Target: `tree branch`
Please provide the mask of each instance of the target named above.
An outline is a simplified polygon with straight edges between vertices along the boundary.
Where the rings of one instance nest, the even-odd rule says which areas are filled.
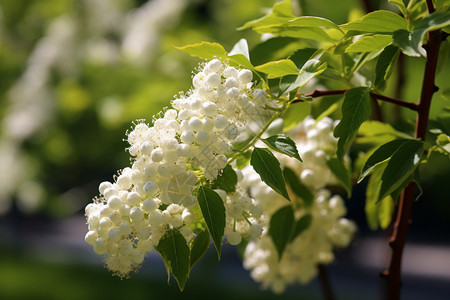
[[[319,279],[322,289],[323,295],[325,300],[336,300],[336,298],[331,285],[327,272],[325,265],[319,263],[318,267],[319,275]]]
[[[394,223],[392,235],[389,240],[392,251],[391,261],[388,269],[383,272],[387,281],[387,292],[386,299],[391,300],[400,300],[401,278],[401,266],[403,250],[405,245],[408,229],[411,222],[411,215],[413,200],[415,184],[411,181],[408,186],[403,190],[399,201],[398,212]],[[427,59],[424,74],[420,99],[417,105],[417,117],[416,122],[415,137],[420,139],[425,140],[431,102],[433,94],[438,90],[435,84],[435,76],[439,51],[441,40],[441,35],[440,31],[428,32],[426,48],[427,50]],[[427,0],[428,9],[430,13],[435,10],[431,0]]]
[[[394,98],[381,95],[374,92],[370,92],[371,97],[374,99],[380,100],[398,105],[404,107],[408,108],[412,110],[417,111],[418,109],[418,105],[417,103],[409,102]],[[318,97],[336,95],[344,94],[345,92],[349,90],[350,89],[344,89],[340,90],[332,90],[326,91],[318,90],[314,90],[314,92],[306,95],[303,96],[305,97],[316,98]],[[300,93],[296,96],[300,98],[301,99],[295,99],[292,103],[292,104],[305,101],[302,99]]]

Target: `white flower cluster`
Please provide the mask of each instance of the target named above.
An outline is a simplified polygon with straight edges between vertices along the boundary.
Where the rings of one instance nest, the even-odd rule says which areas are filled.
[[[262,211],[262,206],[253,199],[249,197],[247,193],[242,189],[237,189],[234,193],[227,194],[224,190],[216,189],[213,191],[217,192],[224,202],[226,213],[226,222],[225,233],[227,236],[227,241],[232,245],[236,245],[240,244],[243,238],[249,239],[258,238],[262,235],[263,231],[261,224]],[[243,181],[243,175],[240,170],[236,170],[238,177],[238,181]]]
[[[252,88],[252,71],[244,69],[240,70],[223,63],[216,58],[203,65],[202,70],[193,77],[193,89],[172,102],[173,109],[168,109],[161,118],[156,118],[152,127],[142,122],[137,123],[134,130],[128,133],[129,152],[134,158],[133,165],[122,170],[114,183],[104,182],[99,187],[100,197],[86,207],[86,214],[89,231],[86,235],[86,240],[98,254],[105,254],[108,268],[122,276],[137,268],[142,262],[146,253],[152,250],[157,246],[160,239],[169,228],[178,228],[189,243],[194,234],[189,226],[197,221],[192,210],[198,206],[193,190],[198,181],[214,180],[222,169],[227,165],[227,156],[232,150],[231,144],[237,137],[242,127],[257,107],[263,107],[267,97],[264,91]],[[228,224],[227,231],[230,243],[237,244],[237,235],[256,236],[261,235],[261,227],[246,224],[249,228],[241,224],[244,217],[251,223],[260,215],[253,200],[239,192],[227,195],[219,191],[227,208]]]
[[[264,232],[261,238],[250,241],[244,253],[244,267],[251,271],[251,275],[254,280],[262,283],[263,288],[270,288],[277,293],[282,293],[288,284],[298,282],[305,284],[317,275],[317,264],[330,264],[334,260],[333,247],[347,247],[351,240],[356,229],[355,224],[344,217],[347,212],[341,196],[333,195],[323,187],[337,182],[327,167],[325,155],[330,151],[335,151],[336,141],[331,135],[333,128],[333,120],[325,118],[318,122],[309,117],[288,134],[295,141],[304,163],[300,165],[297,160],[279,156],[280,162],[296,171],[303,183],[307,185],[314,194],[315,198],[311,206],[297,205],[294,211],[296,220],[307,214],[312,215],[312,223],[308,228],[287,245],[280,261],[276,249],[268,232],[270,218],[278,209],[289,204],[287,201],[259,180],[259,176],[249,166],[243,170],[245,180],[241,184],[242,188],[247,188],[254,199],[263,209]],[[292,203],[298,203],[302,200],[291,194]]]

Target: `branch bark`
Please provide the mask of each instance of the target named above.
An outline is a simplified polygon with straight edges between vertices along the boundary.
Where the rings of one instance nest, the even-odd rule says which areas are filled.
[[[331,283],[329,279],[325,265],[319,264],[318,267],[319,275],[319,279],[322,289],[323,295],[325,300],[336,300],[336,298],[332,288]]]
[[[402,192],[400,197],[397,215],[394,224],[392,234],[389,240],[392,251],[391,261],[388,269],[382,272],[387,281],[387,292],[386,299],[391,300],[399,300],[401,293],[401,267],[403,250],[406,242],[407,234],[411,220],[411,215],[415,185],[412,181]],[[417,105],[417,115],[416,122],[415,137],[425,141],[430,108],[433,94],[438,90],[435,84],[435,76],[439,51],[441,40],[441,31],[433,31],[428,33],[426,49],[427,51],[427,57],[419,102]],[[430,13],[435,10],[432,5],[432,1],[427,1]]]

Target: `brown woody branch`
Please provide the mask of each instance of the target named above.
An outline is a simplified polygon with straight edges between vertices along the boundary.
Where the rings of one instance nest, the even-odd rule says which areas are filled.
[[[374,92],[370,92],[371,98],[391,103],[416,111],[418,110],[418,105],[417,103],[409,102],[394,98],[381,95]],[[350,89],[343,89],[341,90],[330,90],[326,91],[318,90],[314,90],[314,92],[306,95],[304,95],[304,97],[308,98],[315,98],[325,96],[338,95],[343,94]],[[301,98],[301,94],[296,96],[300,98],[299,99],[295,99],[292,103],[292,104],[305,101],[302,99]]]

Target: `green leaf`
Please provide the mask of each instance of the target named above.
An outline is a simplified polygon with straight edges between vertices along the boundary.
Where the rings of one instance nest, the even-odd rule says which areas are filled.
[[[342,25],[343,28],[348,31],[362,32],[375,33],[391,33],[397,30],[403,29],[407,30],[407,23],[405,19],[398,15],[392,12],[384,10],[378,10],[365,15],[361,20],[355,21]]]
[[[372,120],[368,120],[363,123],[360,127],[359,132],[358,130],[358,135],[369,137],[377,136],[388,135],[398,138],[409,139],[413,138],[412,137],[402,132],[398,131],[395,129],[389,124],[383,122]]]
[[[255,70],[268,74],[268,78],[276,78],[291,74],[298,74],[299,72],[295,64],[295,63],[288,59],[284,59],[282,60],[274,61],[263,64],[255,67]]]
[[[301,69],[311,58],[317,51],[317,49],[313,48],[302,48],[304,49],[299,49],[293,53],[289,56],[289,59],[293,61],[298,68]]]
[[[282,130],[287,131],[293,128],[307,117],[311,112],[311,103],[309,102],[299,102],[297,103],[291,104],[284,113],[283,118],[283,122],[284,126]]]
[[[346,190],[348,198],[350,198],[352,193],[352,180],[351,175],[341,160],[336,157],[328,157],[327,160],[327,164],[331,171]]]
[[[400,11],[401,12],[403,16],[407,16],[408,14],[406,7],[403,1],[401,0],[389,0],[389,2],[394,3]]]
[[[397,139],[380,146],[368,159],[364,165],[362,169],[361,174],[358,180],[358,184],[360,182],[374,171],[376,166],[378,165],[391,157],[399,148],[401,146],[409,140],[403,139]]]
[[[386,88],[386,83],[392,73],[394,65],[397,60],[399,53],[399,48],[392,45],[388,45],[381,53],[377,61],[375,71],[375,80],[374,85],[376,89],[383,90]]]
[[[277,24],[279,25],[262,26],[253,28],[256,32],[261,33],[270,33],[276,36],[285,37],[292,37],[296,38],[309,39],[326,42],[334,43],[336,42],[333,38],[328,35],[326,31],[319,27],[288,26],[285,24]]]
[[[390,44],[392,43],[392,36],[390,35],[384,35],[376,34],[374,35],[364,36],[354,43],[349,46],[345,51],[346,52],[367,52],[378,51],[384,48]]]
[[[342,119],[336,127],[334,131],[334,136],[339,138],[338,143],[337,155],[340,160],[343,157],[349,148],[354,139],[359,128],[362,123],[367,120],[370,114],[370,89],[366,87],[358,87],[348,90],[344,95],[344,101],[342,107]]]
[[[165,235],[161,238],[156,249],[160,253],[164,260],[166,264],[167,271],[175,278],[178,284],[180,290],[183,291],[185,284],[187,280],[190,269],[190,250],[183,235],[176,229],[169,229]]]
[[[242,26],[237,29],[242,30],[258,26],[264,26],[283,23],[283,22],[292,18],[293,17],[292,10],[292,4],[291,0],[286,0],[275,3],[273,7],[271,12],[265,16],[256,20],[253,20],[248,22]]]
[[[214,191],[204,186],[200,186],[197,197],[198,201],[202,214],[204,218],[209,232],[212,238],[220,261],[221,249],[221,245],[225,227],[226,223],[225,208],[222,200],[220,196]]]
[[[281,208],[273,214],[270,220],[269,230],[269,234],[271,237],[277,251],[279,259],[280,261],[284,250],[290,239],[294,224],[294,213],[291,206],[289,205]]]
[[[302,161],[299,155],[295,142],[284,134],[277,134],[266,139],[262,139],[263,142],[267,145],[274,150],[287,155],[294,158],[299,159],[297,160]]]
[[[335,29],[342,33],[344,33],[343,32],[340,27],[333,22],[327,19],[321,17],[309,16],[303,16],[292,19],[288,21],[286,26],[289,28],[290,27],[326,27]]]
[[[291,242],[302,233],[307,229],[308,229],[312,222],[313,217],[312,216],[311,214],[306,214],[300,218],[295,224],[291,233],[291,235],[289,241],[290,242]]]
[[[224,57],[226,56],[226,52],[225,50],[220,44],[216,43],[205,42],[201,42],[196,44],[188,45],[181,47],[176,47],[176,48],[185,52],[191,55],[192,56],[198,57],[202,59],[208,59],[208,60],[212,59],[216,57]]]
[[[190,253],[190,269],[192,269],[195,264],[203,257],[207,250],[209,246],[210,242],[210,235],[208,231],[204,230],[199,232],[193,241]]]
[[[304,205],[307,207],[311,207],[313,203],[315,197],[314,195],[308,187],[301,182],[299,176],[291,169],[287,167],[285,167],[283,171],[284,178],[285,178],[290,188],[299,198],[303,200]]]
[[[217,178],[214,183],[212,187],[214,189],[221,189],[227,192],[227,193],[231,193],[235,192],[236,188],[237,181],[237,176],[235,172],[231,166],[227,165],[222,171],[222,172]]]
[[[423,153],[423,142],[415,140],[409,140],[404,142],[392,156],[387,165],[383,173],[379,199],[381,200],[389,195],[394,191],[412,174],[419,164]]]
[[[247,166],[250,161],[251,155],[251,151],[245,151],[247,152],[240,153],[236,158],[236,168],[238,169],[242,169],[246,166]]]
[[[409,56],[419,57],[421,55],[426,56],[426,53],[422,47],[422,41],[426,33],[431,31],[440,29],[450,25],[450,12],[435,11],[421,19],[416,23],[414,28],[410,34],[407,30],[399,30],[394,33],[394,43],[399,46],[403,53]]]
[[[394,207],[393,198],[389,196],[378,202],[379,197],[379,193],[381,185],[381,177],[388,162],[384,162],[376,166],[374,171],[369,180],[366,190],[366,200],[365,207],[366,219],[369,226],[371,230],[375,230],[379,227],[386,229],[389,225],[391,221]]]
[[[253,69],[253,66],[250,61],[250,58],[248,46],[246,39],[241,39],[234,45],[232,49],[228,54],[230,61],[235,63],[241,66],[249,69]]]
[[[280,89],[282,94],[290,92],[301,88],[313,78],[324,72],[327,66],[326,63],[322,63],[316,59],[310,59],[305,63],[300,71],[298,76],[287,76],[282,78],[280,82]]]
[[[255,147],[252,154],[250,163],[253,167],[255,171],[259,174],[261,178],[268,186],[288,200],[290,200],[289,196],[287,192],[285,183],[283,175],[281,170],[279,161],[277,159],[268,149]]]

